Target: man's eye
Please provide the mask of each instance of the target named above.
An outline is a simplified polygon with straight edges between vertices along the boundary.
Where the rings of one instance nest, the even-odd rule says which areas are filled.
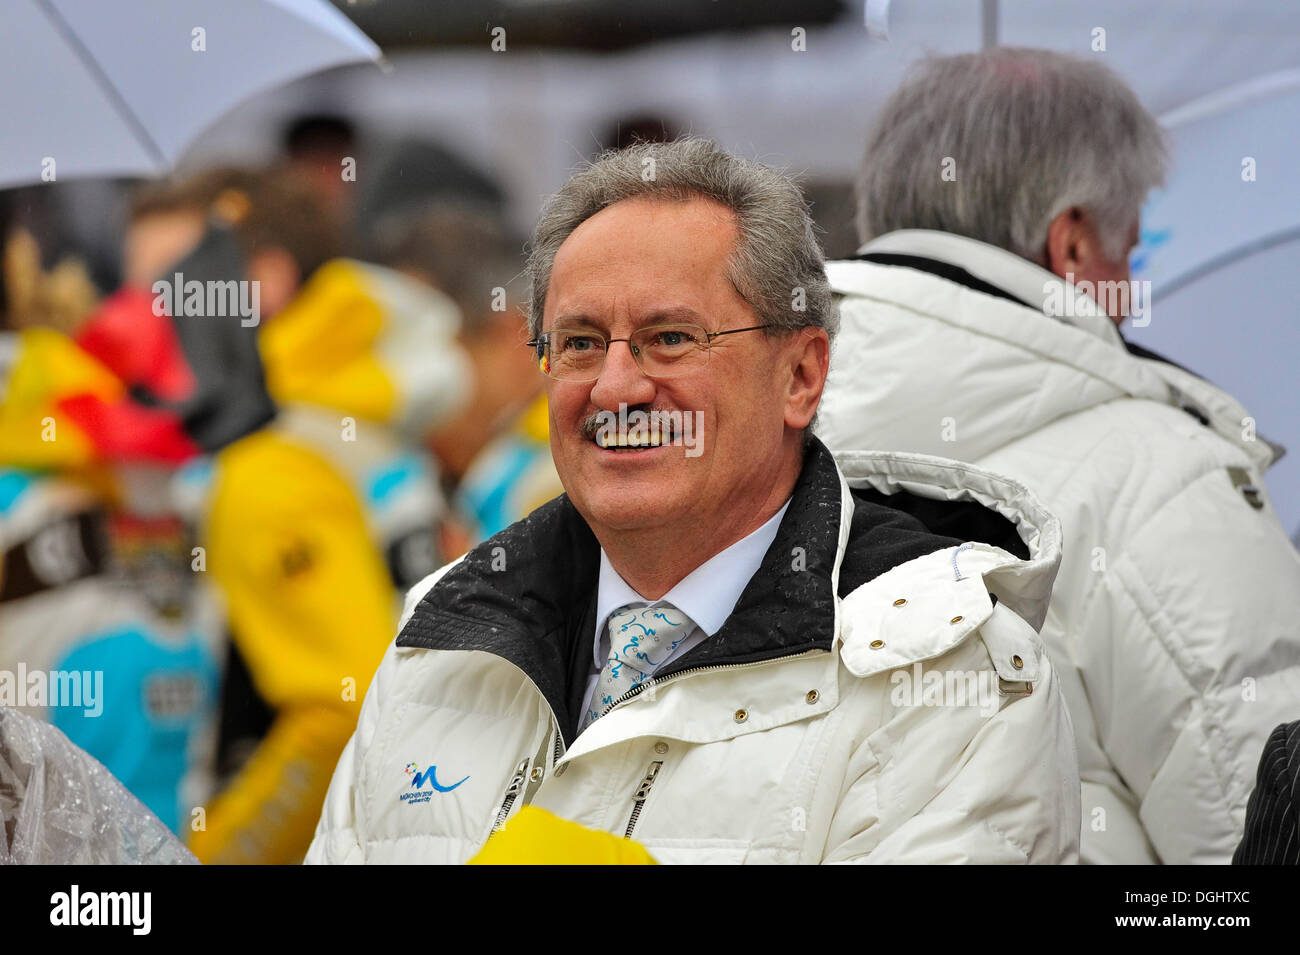
[[[581,352],[595,349],[599,347],[599,340],[590,336],[568,336],[564,341],[563,346],[564,350]]]
[[[651,344],[674,348],[681,347],[693,343],[695,339],[690,333],[682,330],[663,330],[655,334]]]

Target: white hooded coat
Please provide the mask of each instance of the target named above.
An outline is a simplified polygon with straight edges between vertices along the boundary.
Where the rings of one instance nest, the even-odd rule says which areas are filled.
[[[330,788],[307,862],[460,863],[474,855],[493,830],[528,803],[588,827],[634,838],[664,863],[975,862],[1076,862],[1079,815],[1077,765],[1065,706],[1037,635],[1058,559],[1058,524],[1021,486],[966,466],[914,455],[849,455],[837,466],[821,443],[814,443],[776,538],[724,626],[575,738],[576,714],[591,658],[598,545],[566,497],[557,498],[411,591],[401,633],[378,670]],[[1022,555],[951,533],[977,527]]]
[[[841,300],[842,324],[819,417],[818,433],[833,450],[890,449],[942,454],[1004,474],[1028,486],[1062,522],[1064,557],[1042,633],[1076,728],[1083,792],[1082,860],[1086,862],[1227,863],[1240,839],[1258,759],[1271,729],[1300,715],[1300,560],[1269,504],[1262,475],[1281,453],[1255,433],[1254,421],[1231,396],[1170,363],[1129,353],[1114,323],[1103,314],[1043,313],[1076,294],[1066,283],[1032,263],[989,245],[950,234],[916,230],[884,235],[861,250],[869,259],[829,263],[828,275]]]

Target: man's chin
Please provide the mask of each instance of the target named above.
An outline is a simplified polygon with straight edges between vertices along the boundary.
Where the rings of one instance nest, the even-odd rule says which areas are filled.
[[[619,532],[630,532],[661,527],[681,518],[685,510],[682,498],[675,494],[665,493],[659,488],[659,493],[653,494],[626,491],[583,495],[583,500],[571,498],[579,511],[592,527]]]
[[[684,458],[680,447],[664,447],[651,450],[623,451],[597,450],[592,444],[564,463],[572,465],[564,482],[571,500],[589,524],[619,531],[632,531],[670,523],[688,509],[692,494],[687,489],[695,472],[689,466],[695,462]]]

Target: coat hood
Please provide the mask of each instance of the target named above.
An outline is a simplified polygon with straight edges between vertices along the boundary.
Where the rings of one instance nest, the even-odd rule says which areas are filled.
[[[841,300],[842,321],[818,418],[818,433],[835,449],[901,447],[973,461],[1060,418],[1120,398],[1147,399],[1183,408],[1267,467],[1282,455],[1280,447],[1243,435],[1247,411],[1228,394],[1174,364],[1130,353],[1116,326],[1103,314],[1048,315],[1049,302],[1077,301],[1083,293],[1034,263],[976,240],[938,232],[911,230],[885,235],[865,246],[857,259],[827,263],[829,281]]]
[[[468,360],[456,339],[461,320],[454,304],[439,292],[393,270],[341,258],[327,263],[316,271],[286,308],[262,325],[259,341],[268,387],[277,404],[300,403],[316,405],[388,425],[410,436],[421,436],[462,405],[471,384]]]
[[[984,469],[945,458],[913,453],[848,451],[834,454],[844,481],[859,507],[865,502],[908,512],[930,530],[961,542],[950,558],[954,581],[981,575],[990,593],[1037,630],[1043,626],[1062,553],[1062,535],[1058,519],[1023,484]]]

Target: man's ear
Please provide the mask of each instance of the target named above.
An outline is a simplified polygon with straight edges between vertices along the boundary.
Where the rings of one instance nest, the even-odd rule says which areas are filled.
[[[1068,272],[1079,276],[1083,241],[1084,217],[1079,207],[1071,207],[1054,218],[1048,227],[1045,267],[1059,277],[1065,278]]]
[[[829,369],[830,346],[828,335],[823,328],[803,328],[794,335],[788,350],[790,374],[786,401],[785,426],[795,430],[802,430],[809,425],[818,407]]]
[[[1086,277],[1091,279],[1098,268],[1105,268],[1108,261],[1097,230],[1090,216],[1076,206],[1062,212],[1049,224],[1045,264],[1049,271],[1064,279],[1068,274],[1072,274],[1076,282]]]

